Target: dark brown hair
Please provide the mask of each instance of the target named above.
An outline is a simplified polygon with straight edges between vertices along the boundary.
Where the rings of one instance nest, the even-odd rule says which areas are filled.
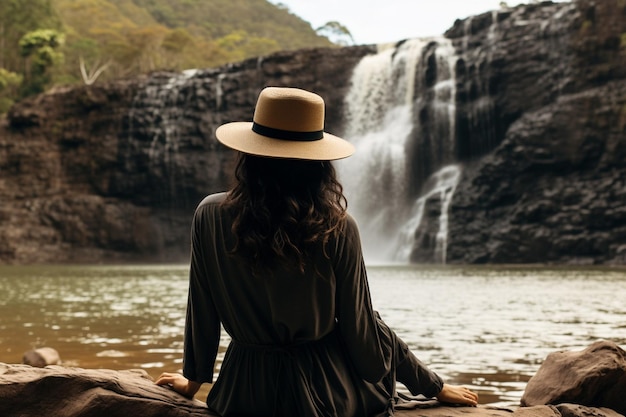
[[[236,243],[231,253],[240,254],[251,261],[255,271],[259,272],[268,271],[276,265],[292,266],[303,272],[306,265],[308,252],[322,245],[326,257],[326,243],[341,231],[346,215],[347,202],[343,194],[343,188],[337,179],[335,170],[330,161],[318,161],[266,158],[240,153],[235,172],[236,183],[224,204],[231,210],[233,217],[232,230],[236,238]]]

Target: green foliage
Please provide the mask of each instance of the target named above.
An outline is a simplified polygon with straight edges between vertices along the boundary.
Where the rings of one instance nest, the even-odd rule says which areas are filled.
[[[0,0],[0,68],[4,68],[10,71],[20,71],[23,65],[23,60],[20,54],[19,40],[27,33],[40,29],[44,29],[61,30],[62,25],[59,17],[52,5],[51,0]]]
[[[39,29],[26,34],[19,40],[20,52],[21,56],[28,57],[40,53],[44,49],[53,49],[58,47],[63,43],[64,35],[54,30],[46,29]],[[52,60],[48,63],[51,64]]]
[[[9,71],[3,68],[0,68],[0,114],[7,112],[13,103],[15,98],[18,94],[19,88],[22,82],[23,77],[19,74]]]
[[[63,61],[63,54],[58,51],[64,40],[64,35],[54,30],[46,29],[39,29],[25,34],[19,41],[20,52],[21,56],[27,59],[27,67],[22,88],[22,95],[24,96],[43,92],[52,80],[51,75],[51,68]]]
[[[184,51],[186,47],[191,45],[195,42],[193,38],[184,28],[178,28],[168,32],[163,40],[162,47],[166,50],[173,52],[180,52]]]
[[[276,41],[280,49],[295,49],[314,46],[332,46],[329,41],[315,33],[309,23],[290,13],[287,7],[283,5],[278,7],[265,0],[183,0],[175,1],[153,0],[133,0],[135,4],[148,10],[157,22],[169,28],[176,28],[185,27],[192,35],[207,39],[219,39],[239,30],[245,31],[250,38],[271,39]],[[116,2],[121,0],[110,0]]]
[[[243,30],[239,30],[231,33],[217,40],[217,46],[228,54],[229,57],[234,60],[241,60],[251,56],[260,56],[275,51],[279,48],[278,43],[272,39],[253,37]]]
[[[275,5],[265,0],[5,0],[0,0],[0,69],[22,75],[21,95],[36,94],[52,85],[62,83],[92,83],[96,81],[135,76],[155,70],[167,70],[178,71],[191,68],[207,68],[287,49],[334,45],[326,36],[313,30],[309,23],[292,14],[284,4]],[[346,28],[337,23],[334,36],[341,29],[345,39],[352,39]]]
[[[22,80],[22,76],[20,74],[14,73],[0,67],[0,93],[6,92],[12,88],[16,88],[20,84]]]
[[[219,66],[226,63],[281,50],[315,46],[332,46],[330,40],[314,32],[308,23],[291,14],[286,7],[277,7],[265,0],[87,0],[53,0],[68,32],[67,43],[64,49],[66,60],[65,74],[73,74],[74,79],[79,79],[78,63],[113,62],[102,74],[102,78],[107,79],[130,76],[161,69],[178,70]]]

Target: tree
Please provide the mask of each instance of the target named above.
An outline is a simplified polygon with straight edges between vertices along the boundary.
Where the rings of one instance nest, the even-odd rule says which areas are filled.
[[[54,30],[46,29],[39,29],[26,34],[19,40],[20,53],[27,61],[22,92],[24,96],[43,92],[51,81],[51,76],[50,74],[52,67],[60,63],[63,58],[63,54],[58,51],[64,40],[64,35]]]
[[[321,36],[324,36],[331,40],[334,43],[338,45],[345,46],[354,45],[355,42],[350,32],[347,27],[340,23],[336,21],[330,21],[322,26],[316,29],[316,33]]]

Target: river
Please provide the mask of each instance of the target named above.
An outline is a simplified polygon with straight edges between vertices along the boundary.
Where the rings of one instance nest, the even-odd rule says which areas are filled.
[[[468,385],[480,393],[481,403],[503,406],[517,406],[527,382],[550,352],[561,350],[580,350],[600,339],[611,340],[626,347],[626,306],[623,302],[626,289],[626,270],[605,268],[444,266],[387,266],[368,266],[373,305],[381,315],[414,350],[419,357],[448,382]],[[102,266],[0,266],[0,362],[20,364],[24,351],[47,345],[56,349],[65,365],[88,368],[130,369],[143,368],[154,378],[164,371],[175,371],[181,368],[182,342],[187,290],[187,265]],[[222,352],[229,340],[223,335]]]

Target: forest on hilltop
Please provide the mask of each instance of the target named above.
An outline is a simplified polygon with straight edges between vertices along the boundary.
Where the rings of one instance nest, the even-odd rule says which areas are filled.
[[[294,15],[282,4],[275,5],[265,0],[6,0],[0,0],[0,114],[6,112],[15,101],[27,96],[40,93],[56,85],[84,83],[135,76],[159,70],[179,71],[191,68],[208,68],[282,50],[290,50],[311,47],[328,47],[336,45],[319,31],[314,30],[309,23]],[[346,29],[335,22],[329,22],[334,29]]]

